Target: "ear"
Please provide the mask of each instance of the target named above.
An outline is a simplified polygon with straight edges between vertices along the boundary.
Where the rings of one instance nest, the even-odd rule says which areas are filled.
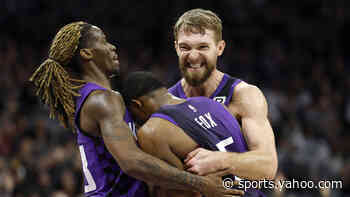
[[[138,100],[132,99],[129,107],[128,107],[132,114],[136,115],[137,116],[139,115],[141,111],[142,103]]]
[[[131,105],[136,108],[138,109],[142,107],[142,102],[140,100],[132,99],[131,102],[132,102]]]
[[[82,59],[87,60],[89,60],[93,58],[93,54],[92,50],[88,48],[83,48],[85,49],[80,49],[79,54],[80,52],[80,57],[81,55]]]
[[[178,43],[177,41],[174,41],[174,47],[178,56],[179,56],[179,52]]]
[[[142,102],[140,100],[132,99],[131,104],[129,107],[130,112],[136,117],[136,120],[142,120],[142,121],[146,119],[146,114],[143,108],[142,109],[143,105]]]
[[[223,54],[226,44],[224,40],[220,40],[217,45],[217,55],[220,56]]]

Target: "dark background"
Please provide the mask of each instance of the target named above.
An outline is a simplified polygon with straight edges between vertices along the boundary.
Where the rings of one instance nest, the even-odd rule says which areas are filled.
[[[0,0],[0,6],[0,157],[0,196],[26,196],[30,197],[59,196],[77,196],[82,194],[82,174],[79,153],[72,133],[60,127],[56,121],[49,120],[47,108],[39,104],[27,80],[34,69],[46,58],[49,45],[56,32],[64,25],[73,21],[82,20],[98,26],[104,30],[110,41],[117,45],[123,73],[135,70],[146,69],[155,73],[169,86],[175,83],[180,77],[173,41],[172,26],[182,13],[192,8],[205,8],[216,12],[223,21],[223,36],[227,44],[224,54],[219,60],[218,69],[256,85],[263,91],[269,104],[270,118],[275,133],[279,158],[279,169],[278,178],[294,180],[343,180],[342,188],[321,191],[314,189],[286,189],[282,192],[268,190],[270,196],[349,196],[350,182],[349,137],[350,109],[349,48],[347,44],[349,31],[344,26],[349,23],[349,1],[341,0],[315,0],[293,1],[254,0],[148,1],[117,1],[65,0],[55,1],[33,0]]]

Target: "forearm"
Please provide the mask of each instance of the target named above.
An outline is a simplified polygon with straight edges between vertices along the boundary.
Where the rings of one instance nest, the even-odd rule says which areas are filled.
[[[171,189],[199,191],[206,186],[207,183],[205,178],[183,171],[171,166],[163,161],[150,155],[142,153],[136,153],[133,158],[135,159],[128,161],[127,174],[143,181],[164,187]]]
[[[124,141],[125,139],[118,137],[109,137],[105,138],[105,142],[109,150],[117,161],[122,170],[127,174],[140,180],[157,185],[171,189],[187,190],[194,191],[201,191],[202,188],[206,187],[208,183],[204,177],[199,176],[183,171],[171,166],[165,162],[144,152],[136,146],[137,145],[129,140]],[[117,147],[123,147],[123,151],[119,148]],[[121,139],[124,142],[120,142]]]
[[[243,153],[224,152],[223,154],[222,167],[225,168],[230,169],[231,173],[241,178],[252,180],[270,179],[268,180],[274,179],[277,169],[277,160],[276,156],[271,153],[265,153],[257,150],[255,151],[250,151]]]
[[[144,152],[138,147],[132,135],[127,126],[124,123],[115,127],[118,132],[104,132],[103,139],[109,151],[116,160],[123,171],[129,175],[143,181],[164,187],[171,189],[187,190],[200,191],[209,184],[206,178],[183,171],[171,166],[163,161]],[[110,131],[109,129],[105,129],[105,131]]]

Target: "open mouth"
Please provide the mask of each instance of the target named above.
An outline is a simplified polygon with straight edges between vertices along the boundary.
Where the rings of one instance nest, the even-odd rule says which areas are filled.
[[[199,63],[201,64],[187,64],[186,67],[190,70],[198,70],[202,68],[202,66],[203,68],[205,64],[203,63]]]
[[[118,60],[118,55],[116,53],[112,53],[112,59],[114,60]]]
[[[117,60],[119,62],[118,56],[117,55],[113,55],[115,56],[112,56],[112,60],[116,62]]]

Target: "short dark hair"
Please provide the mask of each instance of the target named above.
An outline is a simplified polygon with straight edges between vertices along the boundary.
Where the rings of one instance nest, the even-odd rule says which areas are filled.
[[[154,91],[163,87],[165,87],[163,83],[152,74],[151,72],[137,71],[138,72],[133,72],[129,74],[123,82],[122,94],[125,102],[126,106],[129,106],[132,100],[148,94]]]

